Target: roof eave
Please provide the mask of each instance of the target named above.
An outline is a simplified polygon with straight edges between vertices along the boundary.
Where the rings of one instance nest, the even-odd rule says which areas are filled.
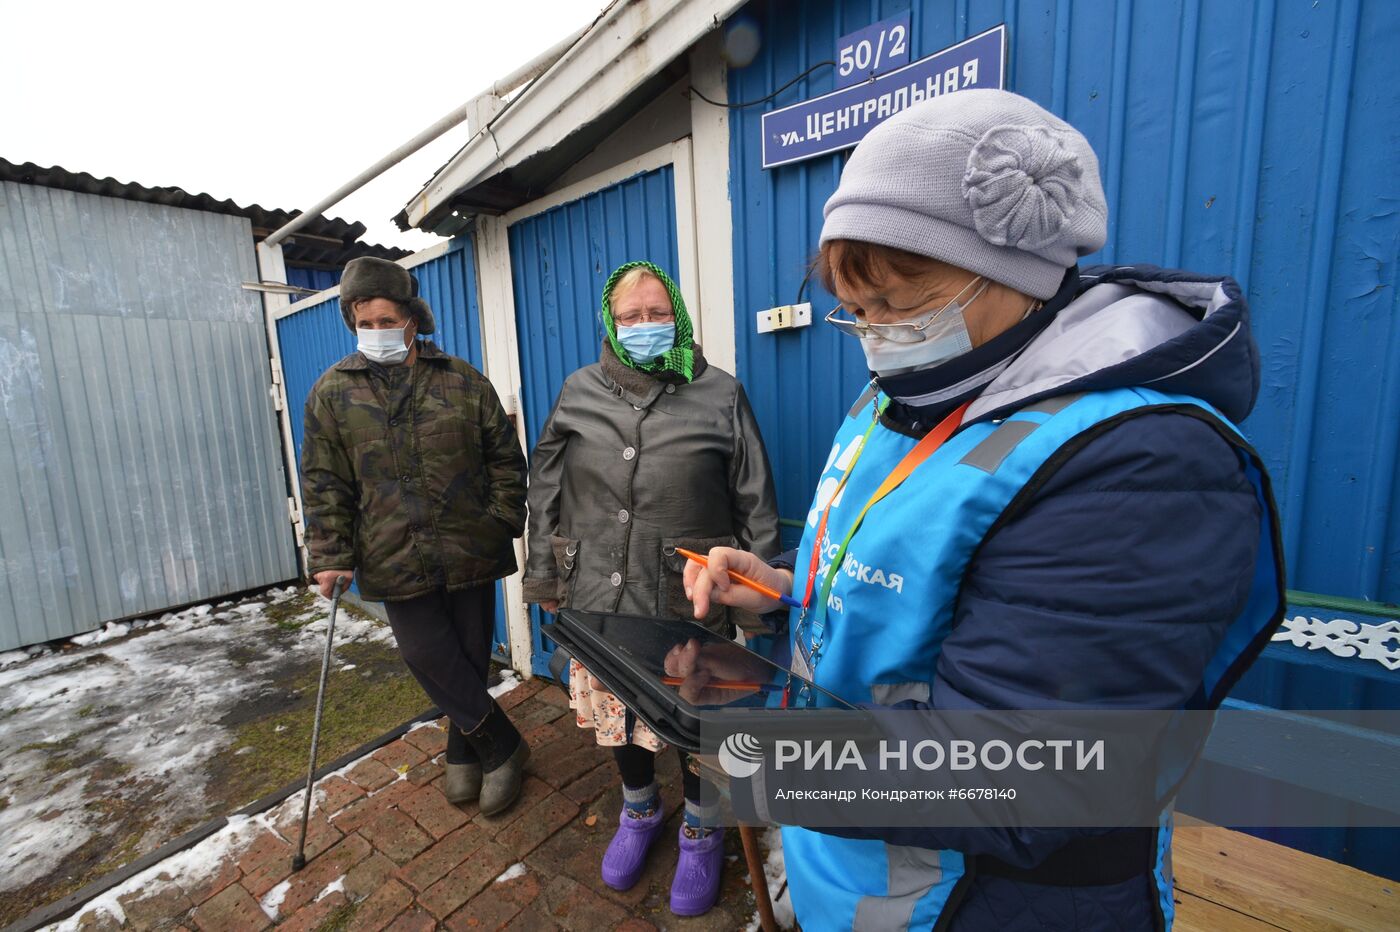
[[[561,142],[574,128],[588,124],[624,100],[628,94],[689,49],[699,39],[743,5],[743,0],[680,0],[663,6],[657,3],[617,3],[555,63],[488,123],[405,205],[404,214],[410,227],[425,227],[452,210],[453,197]]]

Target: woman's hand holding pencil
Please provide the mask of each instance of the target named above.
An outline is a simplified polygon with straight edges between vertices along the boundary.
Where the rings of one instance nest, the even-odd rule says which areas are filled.
[[[684,574],[684,583],[687,596],[694,603],[694,617],[702,620],[708,613],[712,602],[760,614],[796,603],[787,593],[791,591],[793,578],[791,571],[772,568],[756,555],[733,548],[717,547],[702,555],[678,549],[688,560]]]

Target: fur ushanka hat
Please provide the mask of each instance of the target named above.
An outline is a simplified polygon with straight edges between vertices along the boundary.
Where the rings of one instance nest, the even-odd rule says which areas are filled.
[[[386,298],[407,307],[416,323],[418,334],[429,335],[435,331],[435,320],[429,305],[418,296],[418,283],[413,275],[394,262],[374,257],[361,257],[352,260],[346,265],[340,283],[340,304],[345,323],[352,332],[356,329],[352,309],[357,300],[372,298]]]

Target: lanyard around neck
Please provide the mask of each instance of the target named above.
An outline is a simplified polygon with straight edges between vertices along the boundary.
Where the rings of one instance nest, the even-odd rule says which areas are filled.
[[[813,630],[817,630],[817,622],[824,620],[829,595],[850,543],[871,508],[901,485],[915,469],[925,461],[945,443],[959,427],[972,401],[968,401],[950,413],[909,452],[883,481],[858,514],[844,538],[824,578],[815,608]],[[803,615],[813,608],[811,596],[822,548],[822,539],[830,511],[856,464],[883,407],[881,405],[857,452],[822,514],[813,544],[813,552],[803,602]]]

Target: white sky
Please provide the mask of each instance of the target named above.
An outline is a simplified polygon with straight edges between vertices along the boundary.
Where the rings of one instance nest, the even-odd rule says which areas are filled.
[[[376,3],[314,0],[129,0],[125,2],[0,0],[0,89],[0,156],[16,163],[33,162],[151,186],[172,186],[268,208],[305,209],[463,102],[597,16],[606,0],[392,0]],[[439,240],[422,232],[401,233],[390,219],[467,139],[463,124],[328,211],[332,215],[367,224],[366,240],[418,250]]]

